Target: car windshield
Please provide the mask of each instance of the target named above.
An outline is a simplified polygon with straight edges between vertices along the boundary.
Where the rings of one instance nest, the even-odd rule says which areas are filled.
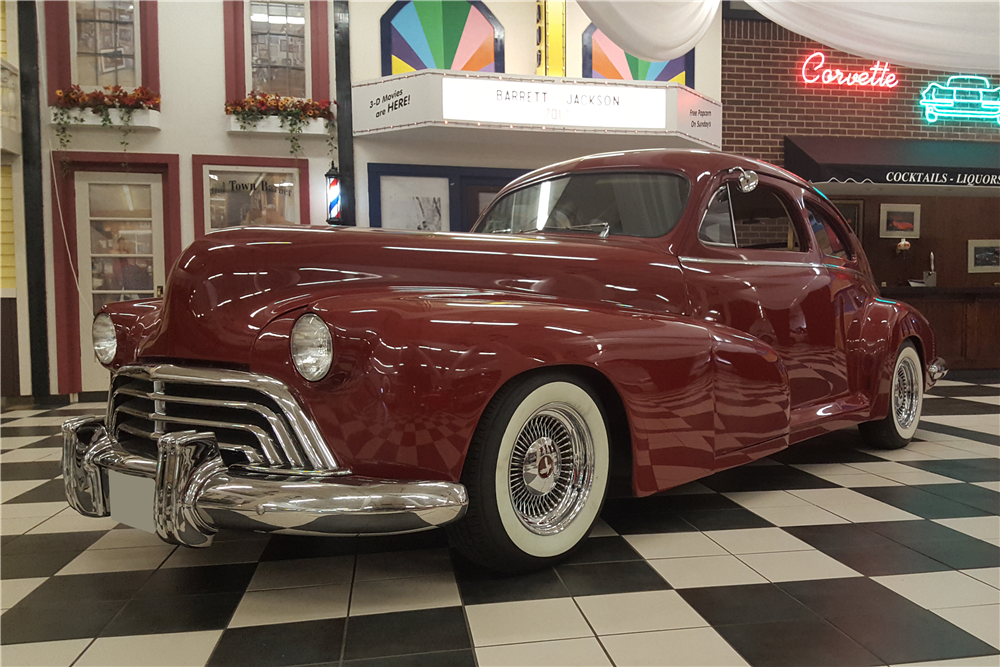
[[[512,192],[494,204],[476,226],[474,233],[517,233],[547,231],[571,232],[599,235],[620,235],[642,237],[659,237],[671,231],[680,219],[688,199],[690,185],[684,177],[672,174],[626,173],[599,173],[574,175],[541,182]]]

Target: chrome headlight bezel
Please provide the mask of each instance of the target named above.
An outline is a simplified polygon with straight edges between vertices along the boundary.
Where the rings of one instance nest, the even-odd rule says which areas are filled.
[[[99,313],[94,319],[92,326],[92,339],[95,355],[100,363],[105,366],[109,366],[113,361],[117,353],[117,333],[111,317],[106,313]]]
[[[328,373],[332,364],[333,356],[333,339],[328,326],[324,320],[314,313],[307,313],[298,318],[293,326],[290,338],[290,352],[293,364],[297,372],[305,379],[311,382],[322,380]]]

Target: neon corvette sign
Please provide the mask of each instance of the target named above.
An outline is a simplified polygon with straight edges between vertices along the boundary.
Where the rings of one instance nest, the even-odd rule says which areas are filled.
[[[1000,86],[991,89],[989,80],[983,76],[963,75],[949,77],[945,84],[934,82],[928,85],[922,92],[919,104],[923,107],[926,120],[932,123],[943,117],[969,119],[991,120],[1000,123]]]
[[[834,68],[825,67],[825,55],[821,52],[815,52],[805,59],[801,69],[802,80],[807,84],[813,84],[834,85],[844,87],[867,87],[889,89],[896,87],[899,83],[897,75],[890,70],[889,64],[878,61],[866,70],[852,72]]]

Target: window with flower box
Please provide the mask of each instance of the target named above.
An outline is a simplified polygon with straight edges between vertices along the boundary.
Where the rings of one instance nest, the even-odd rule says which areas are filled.
[[[250,92],[263,92],[283,96],[322,100],[330,98],[329,0],[224,0],[224,17],[226,68],[226,101],[244,100]]]
[[[306,98],[309,87],[309,36],[305,2],[251,2],[249,8],[249,66],[250,90],[290,97]]]
[[[42,3],[45,14],[45,51],[49,106],[57,105],[57,90],[68,91],[74,83],[87,91],[117,85],[129,90],[141,85],[155,92],[159,90],[158,21],[157,0],[77,0],[70,2],[56,0]]]
[[[138,14],[131,0],[77,0],[70,6],[75,20],[70,21],[71,35],[71,45],[74,51],[72,60],[73,81],[85,89],[115,85],[130,88],[140,85],[139,51],[137,45],[139,39],[138,28]]]

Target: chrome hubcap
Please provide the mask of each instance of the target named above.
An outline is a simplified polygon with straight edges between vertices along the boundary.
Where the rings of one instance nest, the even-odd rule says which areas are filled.
[[[918,410],[920,397],[919,376],[915,363],[909,358],[903,358],[897,366],[893,380],[892,397],[893,409],[897,425],[902,429],[908,429],[913,423]]]
[[[553,487],[559,476],[559,451],[551,437],[542,436],[528,447],[522,466],[522,478],[529,492],[541,495],[547,494]]]
[[[582,415],[574,407],[561,403],[550,403],[537,410],[528,418],[518,434],[513,447],[509,464],[510,496],[514,512],[523,525],[536,534],[544,535],[558,533],[573,520],[586,503],[593,482],[594,466],[594,446],[591,434]]]

